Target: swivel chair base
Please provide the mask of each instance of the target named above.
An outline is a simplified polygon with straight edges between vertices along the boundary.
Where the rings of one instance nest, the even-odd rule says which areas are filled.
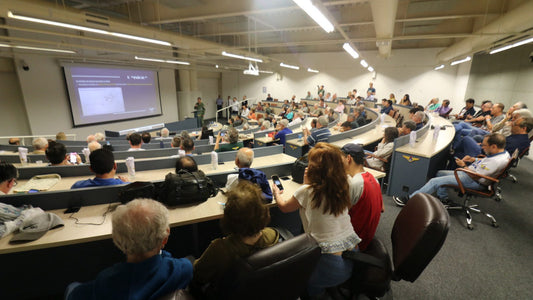
[[[464,210],[466,217],[467,228],[472,231],[474,228],[472,224],[472,220],[471,211],[478,213],[480,213],[484,215],[491,220],[492,226],[496,228],[499,226],[495,218],[490,214],[479,209],[477,204],[470,205],[469,202],[471,197],[466,196],[464,204],[450,203],[444,206],[448,210]],[[499,195],[499,199],[501,200],[501,195],[497,194],[496,199]]]

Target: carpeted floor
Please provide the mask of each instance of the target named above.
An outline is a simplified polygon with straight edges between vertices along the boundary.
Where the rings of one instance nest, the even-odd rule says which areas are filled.
[[[438,254],[414,283],[404,281],[392,283],[392,294],[395,299],[533,299],[533,183],[533,161],[524,158],[518,167],[511,172],[518,177],[518,184],[506,178],[502,184],[504,201],[498,202],[491,199],[475,198],[472,202],[493,215],[498,222],[500,228],[493,228],[487,218],[479,214],[473,214],[474,230],[468,230],[465,225],[464,214],[459,211],[450,211],[451,227],[446,241]],[[395,219],[401,208],[396,206],[390,196],[384,196],[385,210],[376,234],[387,246],[391,253],[390,233]],[[451,190],[452,199],[459,199]]]

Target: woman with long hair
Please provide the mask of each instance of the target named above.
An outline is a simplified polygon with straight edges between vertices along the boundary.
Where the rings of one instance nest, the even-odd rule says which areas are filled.
[[[349,186],[343,164],[343,155],[338,147],[327,143],[319,142],[311,149],[308,156],[309,164],[305,172],[303,185],[288,199],[283,199],[277,186],[273,184],[273,193],[278,206],[282,212],[291,212],[299,209],[301,218],[305,232],[310,233],[319,244],[322,251],[321,257],[308,283],[308,295],[313,296],[318,296],[324,293],[326,288],[336,286],[347,280],[352,274],[353,262],[342,258],[342,252],[357,249],[357,245],[361,240],[354,231],[347,211],[351,208]]]

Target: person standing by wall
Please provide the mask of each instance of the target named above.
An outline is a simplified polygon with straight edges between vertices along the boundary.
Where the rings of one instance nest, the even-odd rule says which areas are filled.
[[[203,119],[205,114],[205,110],[206,110],[205,106],[202,102],[201,96],[197,98],[197,102],[194,107],[194,108],[196,112],[196,115],[198,119],[198,123],[199,123],[198,127],[201,127],[203,124]]]

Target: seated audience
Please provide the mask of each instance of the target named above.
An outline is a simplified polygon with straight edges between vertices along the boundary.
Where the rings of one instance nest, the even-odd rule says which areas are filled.
[[[67,140],[67,137],[65,133],[63,132],[58,132],[56,135],[56,141],[65,140]]]
[[[481,109],[472,116],[467,116],[463,122],[470,123],[476,127],[480,127],[485,120],[486,116],[489,116],[491,112],[492,106],[492,102],[487,100],[488,101],[483,101],[481,108]],[[462,121],[460,124],[463,123]]]
[[[294,116],[294,112],[292,111],[292,107],[291,109],[290,107],[286,109],[286,112],[284,116],[289,122],[292,121],[292,120]]]
[[[174,136],[171,143],[171,148],[180,148],[181,142],[181,137],[179,136]]]
[[[238,258],[244,258],[249,256],[260,250],[277,244],[279,240],[279,233],[274,229],[265,226],[270,222],[270,215],[269,210],[262,202],[261,190],[255,185],[247,181],[239,181],[235,188],[226,193],[227,200],[224,210],[224,214],[220,222],[221,228],[226,237],[214,239],[209,246],[204,252],[200,258],[195,261],[194,266],[194,275],[192,287],[195,287],[221,279],[229,271],[231,267]]]
[[[182,156],[184,157],[179,157],[176,161],[175,170],[177,174],[180,170],[186,170],[190,172],[193,172],[198,171],[198,167],[196,162],[192,156]]]
[[[162,128],[160,132],[160,136],[163,138],[168,138],[170,134],[169,128],[168,130],[165,126],[165,128]]]
[[[209,139],[209,136],[213,136],[213,130],[209,129],[208,127],[204,125],[202,128],[200,133],[197,138],[199,140],[205,139]]]
[[[450,105],[450,101],[446,99],[447,100],[443,100],[442,105],[436,109],[435,108],[434,112],[438,113],[440,117],[447,118],[449,117],[449,113],[450,113],[452,109],[449,105]]]
[[[520,153],[530,146],[528,134],[533,127],[533,118],[518,118],[512,122],[511,134],[506,139],[506,143],[505,150],[511,155],[517,148]],[[462,158],[466,156],[476,157],[482,153],[482,148],[473,137],[465,136],[459,142],[454,149],[454,155],[459,158]]]
[[[361,251],[365,250],[372,240],[376,231],[380,218],[381,214],[384,210],[381,188],[380,184],[371,173],[365,171],[363,166],[365,155],[362,145],[350,143],[343,146],[341,150],[344,154],[343,161],[348,178],[350,189],[351,206],[349,213],[354,231],[362,240],[358,246]]]
[[[474,106],[475,100],[471,98],[470,98],[465,101],[465,106],[459,113],[454,116],[456,120],[464,120],[468,118],[470,115],[470,119],[475,113],[475,109]]]
[[[432,98],[429,102],[425,109],[426,110],[430,112],[434,112],[436,110],[440,107],[439,98]]]
[[[332,109],[329,107],[328,106],[325,110],[328,121],[328,123],[334,122],[336,119],[333,109]]]
[[[392,154],[394,145],[394,139],[399,136],[398,130],[394,127],[387,127],[384,132],[384,136],[382,140],[378,145],[376,151],[372,152],[366,150],[366,161],[371,168],[379,170],[384,170],[384,166],[385,162],[389,162],[389,160]]]
[[[143,132],[141,136],[143,143],[147,144],[150,143],[151,139],[151,137],[150,133],[146,132]]]
[[[251,168],[252,163],[254,158],[254,153],[252,149],[246,147],[238,150],[235,160],[235,164],[239,169],[238,174],[229,174],[227,177],[226,188],[228,191],[236,187],[240,180],[246,180],[252,182],[260,187],[262,192],[262,196],[266,202],[270,202],[272,199],[272,192],[266,176],[261,170]]]
[[[413,121],[409,120],[404,122],[403,123],[401,128],[398,128],[399,134],[399,136],[408,135],[412,132],[410,131],[416,131],[416,123]]]
[[[88,147],[89,151],[92,152],[98,149],[101,149],[102,147],[103,146],[99,143],[100,142],[94,141],[90,143],[89,142]]]
[[[48,147],[45,151],[46,157],[50,163],[49,165],[51,166],[70,165],[74,165],[69,161],[70,157],[70,154],[67,154],[67,150],[64,144],[58,143],[54,141],[50,141]],[[77,164],[82,163],[81,157],[76,153],[76,158]]]
[[[95,133],[96,140],[99,142],[105,141],[105,135],[103,133],[99,132]]]
[[[222,139],[221,132],[222,131],[219,131],[214,148],[214,151],[218,152],[233,151],[237,150],[244,147],[243,143],[239,140],[239,135],[238,131],[234,128],[230,128],[226,133],[226,137],[225,135],[224,140],[228,142],[226,143],[220,143]]]
[[[405,106],[411,106],[412,104],[410,100],[410,98],[409,94],[405,94],[401,100],[399,104]]]
[[[353,112],[355,119],[355,121],[359,127],[366,125],[366,120],[364,108],[364,104],[363,106],[359,106],[355,108]]]
[[[95,174],[95,179],[90,179],[78,181],[72,185],[71,189],[90,187],[97,186],[105,186],[122,184],[129,181],[125,177],[119,176],[116,179],[115,176],[117,166],[114,160],[114,156],[112,152],[107,150],[99,149],[94,151],[89,155],[90,165],[89,169]]]
[[[393,108],[392,105],[392,100],[389,104],[389,100],[385,99],[382,99],[382,109],[380,110],[380,114],[386,114],[388,115]]]
[[[248,107],[246,106],[248,105],[242,105],[241,113],[241,117],[244,118],[248,118],[250,111]]]
[[[20,138],[11,138],[8,140],[8,144],[11,145],[20,145]]]
[[[295,112],[295,117],[293,119],[288,125],[291,126],[299,124],[303,121],[304,117],[304,114],[301,112],[297,112],[296,114]]]
[[[423,111],[417,110],[412,116],[412,120],[415,122],[416,126],[416,130],[417,130],[421,129],[424,125],[425,114]]]
[[[96,136],[91,134],[92,135],[88,135],[86,139],[87,144],[88,144],[94,141],[97,141]]]
[[[394,104],[397,102],[395,98],[395,95],[392,93],[390,93],[389,98],[388,100],[392,101],[393,105]]]
[[[308,91],[306,96],[305,99],[308,100],[312,100],[313,98],[310,91]]]
[[[335,109],[334,108],[334,112],[339,113],[337,114],[341,114],[344,113],[345,109],[345,102],[344,100],[340,100],[337,105]]]
[[[273,113],[273,109],[270,107],[270,103],[266,103],[265,106],[265,112],[267,115],[271,115]]]
[[[494,124],[498,123],[504,119],[503,108],[504,110],[504,104],[498,103],[494,105],[490,111],[490,115],[486,115],[483,122],[481,127],[476,127],[469,123],[468,120],[454,124],[455,129],[454,146],[455,148],[462,137],[466,136],[470,136],[472,137],[478,135],[484,136],[490,133],[492,129],[494,120]]]
[[[128,151],[141,151],[146,150],[141,148],[142,144],[142,138],[140,134],[137,133],[133,133],[128,137],[128,141],[130,145],[130,149],[129,147]]]
[[[315,104],[313,108],[313,111],[309,114],[313,117],[319,117],[319,116],[323,115],[323,113],[322,109],[320,109],[318,104]]]
[[[181,140],[180,148],[186,152],[184,153],[188,156],[192,156],[195,148],[193,139],[189,138],[185,138]]]
[[[327,142],[329,137],[331,133],[328,127],[328,119],[324,116],[320,116],[316,124],[317,129],[311,132],[306,128],[303,129],[304,139],[304,144],[308,145],[312,147],[319,142]]]
[[[495,133],[491,133],[484,138],[482,145],[483,150],[487,156],[484,158],[474,158],[466,155],[463,159],[456,158],[455,162],[459,167],[468,169],[479,174],[491,177],[496,176],[508,164],[510,157],[509,153],[505,149],[505,137],[501,134]],[[437,197],[444,203],[448,202],[448,197],[447,190],[443,185],[458,185],[453,170],[439,170],[435,177],[428,181],[424,186],[407,197],[392,196],[395,202],[398,206],[404,206],[408,199],[421,192],[431,194],[436,193]],[[458,172],[459,178],[465,188],[477,190],[485,189],[489,181],[483,178],[472,176],[464,172]],[[468,167],[466,163],[471,163]]]
[[[273,101],[273,96],[272,98],[271,94],[267,94],[266,101]]]
[[[532,117],[531,112],[527,110],[527,106],[522,102],[517,102],[510,107],[508,111],[505,115],[503,120],[498,123],[493,124],[492,132],[499,132],[506,136],[510,135],[511,124],[509,120],[513,119],[514,115],[520,111],[521,117]]]
[[[17,181],[18,173],[16,168],[12,164],[5,162],[0,162],[0,196],[5,195],[10,193],[13,187],[17,186]]]
[[[41,138],[37,138],[32,141],[32,145],[34,150],[30,153],[33,154],[45,154],[45,150],[47,149],[48,145],[48,140],[44,138],[40,137]]]
[[[342,132],[348,131],[352,129],[352,123],[348,121],[343,122],[340,126],[339,131]]]
[[[149,199],[136,199],[124,205],[118,206],[112,216],[112,238],[114,243],[126,256],[126,262],[119,263],[100,272],[95,280],[84,283],[73,283],[68,286],[65,296],[66,300],[83,299],[159,299],[173,291],[186,288],[193,277],[193,269],[191,261],[185,258],[172,258],[171,254],[166,251],[162,250],[167,243],[170,232],[167,208],[159,202]]]
[[[277,133],[275,134],[274,139],[279,139],[279,144],[281,144],[284,146],[285,146],[286,140],[285,138],[287,134],[289,134],[293,133],[291,129],[289,128],[288,127],[289,121],[285,119],[284,119],[277,123],[276,129]]]
[[[257,111],[253,108],[251,109],[250,110],[250,114],[249,112],[248,118],[253,120],[257,120],[257,117],[255,111]]]
[[[344,169],[343,155],[339,148],[333,145],[325,143],[319,143],[309,151],[308,159],[309,163],[304,178],[304,184],[292,195],[282,198],[281,193],[276,184],[272,186],[275,200],[281,212],[289,212],[300,210],[300,216],[302,220],[304,231],[311,234],[319,244],[322,254],[308,282],[307,293],[312,297],[322,296],[327,288],[339,285],[352,276],[353,262],[342,257],[342,252],[356,250],[361,240],[353,230],[348,211],[352,206],[350,196],[350,189],[346,172],[338,172]]]
[[[264,122],[263,120],[261,127],[260,126],[260,131],[266,130],[270,129],[271,125],[270,121],[266,120]]]

